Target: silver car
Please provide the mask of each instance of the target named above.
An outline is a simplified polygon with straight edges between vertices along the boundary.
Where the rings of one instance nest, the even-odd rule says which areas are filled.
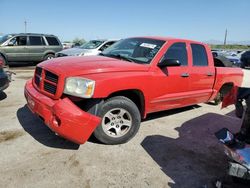
[[[119,40],[90,40],[90,41],[86,43],[79,47],[72,48],[63,50],[57,53],[56,52],[56,57],[73,56],[86,56],[97,55],[101,53],[104,50]]]

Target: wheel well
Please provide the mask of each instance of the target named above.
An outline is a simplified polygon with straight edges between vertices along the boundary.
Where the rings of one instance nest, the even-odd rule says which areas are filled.
[[[55,55],[55,53],[53,52],[48,52],[43,56],[45,57],[50,54]]]
[[[233,83],[227,83],[223,84],[223,85],[219,91],[221,93],[222,97],[223,97],[230,92],[234,85]]]
[[[141,117],[144,117],[145,107],[145,102],[143,93],[139,90],[131,89],[133,90],[124,90],[115,92],[109,95],[107,98],[110,98],[116,96],[123,96],[128,98],[134,102],[138,108],[141,114]]]

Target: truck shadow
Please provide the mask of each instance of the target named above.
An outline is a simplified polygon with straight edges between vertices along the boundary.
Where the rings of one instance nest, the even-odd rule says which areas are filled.
[[[191,110],[196,109],[202,107],[198,105],[193,105],[191,106],[190,106],[174,109],[162,111],[149,114],[143,121],[147,121],[152,120],[163,117],[168,116],[175,114],[182,113],[182,112]]]
[[[18,109],[17,113],[17,117],[19,121],[19,122],[25,131],[30,134],[33,138],[42,144],[49,147],[65,149],[77,150],[79,147],[79,145],[66,140],[60,137],[55,135],[55,133],[50,130],[43,122],[42,120],[32,114],[32,113],[28,108],[26,104],[25,106]]]
[[[10,62],[9,61],[8,66],[12,68],[13,67],[23,67],[30,68],[28,67],[34,66],[40,62]]]
[[[224,153],[223,146],[219,142],[214,135],[215,132],[224,127],[226,127],[233,132],[237,132],[240,127],[240,120],[235,117],[221,115],[213,113],[209,113],[186,122],[176,129],[179,133],[179,137],[176,139],[159,135],[148,136],[142,141],[141,145],[158,165],[165,174],[172,179],[174,183],[167,184],[172,188],[176,188],[183,187],[181,188],[200,187],[213,187],[213,182],[217,179],[226,177],[227,169],[227,158]],[[236,186],[232,185],[231,188]]]
[[[3,91],[0,91],[0,101],[1,101],[7,98],[7,94]]]

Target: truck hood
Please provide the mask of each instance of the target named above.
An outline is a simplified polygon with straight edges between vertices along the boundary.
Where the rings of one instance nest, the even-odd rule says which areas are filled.
[[[113,72],[127,72],[136,71],[143,72],[148,71],[149,67],[149,65],[133,63],[134,62],[129,62],[124,60],[120,60],[112,58],[101,56],[81,56],[79,57],[70,57],[56,58],[42,62],[38,66],[55,73],[59,75],[67,76],[76,76],[90,74],[102,73]]]

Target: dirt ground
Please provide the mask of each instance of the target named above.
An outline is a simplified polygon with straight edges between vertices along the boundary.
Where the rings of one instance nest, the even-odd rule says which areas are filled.
[[[128,143],[121,145],[109,146],[98,143],[92,137],[86,144],[79,146],[57,136],[46,127],[43,122],[31,113],[27,107],[23,92],[25,81],[33,76],[34,67],[14,67],[9,68],[16,73],[9,88],[0,94],[0,187],[78,187],[85,188],[108,187],[112,188],[129,187],[180,188],[213,187],[212,182],[218,178],[225,177],[227,166],[227,160],[222,146],[213,134],[224,126],[235,132],[239,129],[240,121],[234,114],[234,106],[222,110],[217,106],[210,104],[201,104],[189,107],[152,114],[143,122],[137,135]],[[242,184],[235,187],[244,187]]]

